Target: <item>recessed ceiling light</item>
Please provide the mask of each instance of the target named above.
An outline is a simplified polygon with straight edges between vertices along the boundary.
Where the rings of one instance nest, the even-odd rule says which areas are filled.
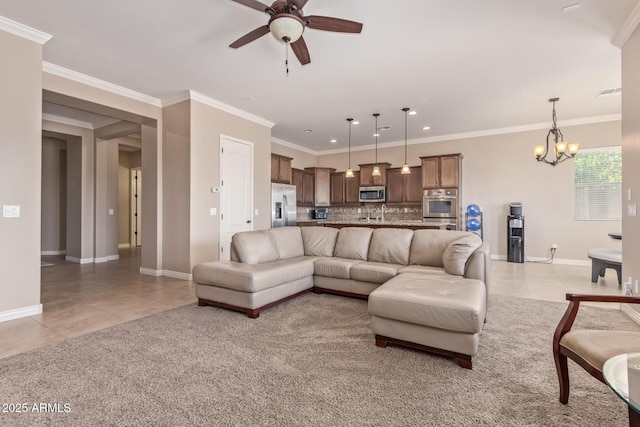
[[[358,125],[359,123],[359,121],[355,121],[355,120],[351,123],[354,125]]]
[[[312,133],[312,130],[310,129],[305,129],[304,132],[307,133]]]
[[[415,115],[418,113],[415,111],[411,111],[407,114],[411,115]]]
[[[376,133],[372,135],[375,137],[379,137],[380,136],[379,133]]]
[[[333,143],[337,143],[337,140],[335,139],[331,139],[330,142]]]
[[[424,129],[422,130],[430,130],[430,126],[426,126],[422,128]]]

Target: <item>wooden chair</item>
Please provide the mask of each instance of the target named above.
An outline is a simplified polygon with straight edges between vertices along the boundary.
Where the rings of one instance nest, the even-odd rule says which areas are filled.
[[[569,396],[569,382],[567,358],[572,359],[594,377],[604,383],[602,371],[604,362],[615,355],[634,352],[640,352],[640,332],[601,330],[589,330],[571,329],[578,313],[580,302],[596,302],[629,303],[636,304],[640,303],[640,297],[613,295],[590,295],[566,294],[566,299],[570,301],[567,310],[557,326],[553,339],[553,352],[559,383],[560,392],[559,399],[561,403],[567,404]]]

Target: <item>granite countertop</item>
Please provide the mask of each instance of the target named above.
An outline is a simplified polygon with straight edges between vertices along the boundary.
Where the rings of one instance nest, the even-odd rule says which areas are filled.
[[[378,221],[377,223],[374,219],[369,222],[365,220],[318,220],[316,221],[318,225],[325,224],[329,225],[333,224],[338,225],[350,225],[365,226],[369,225],[382,226],[387,225],[392,226],[430,227],[428,228],[438,227],[436,228],[445,227],[448,225],[456,225],[454,224],[435,222],[424,222],[421,220],[385,220],[384,222]]]

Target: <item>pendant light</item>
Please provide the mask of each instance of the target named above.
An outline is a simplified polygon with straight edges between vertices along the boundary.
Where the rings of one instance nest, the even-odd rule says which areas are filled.
[[[354,174],[352,169],[351,168],[350,158],[351,152],[350,154],[351,144],[351,127],[353,120],[353,118],[347,118],[346,120],[348,121],[349,125],[349,133],[348,142],[349,146],[348,157],[348,168],[345,174],[345,178],[350,178],[354,177]]]
[[[378,113],[374,113],[373,115],[375,118],[375,134],[374,132],[375,140],[375,164],[373,168],[372,175],[373,176],[381,176],[380,167],[379,169],[377,156],[378,138],[379,135],[378,130],[378,118],[380,114]]]
[[[411,108],[406,107],[401,110],[405,112],[405,144],[404,163],[402,167],[401,174],[411,174],[411,171],[407,162],[407,120],[408,112]]]

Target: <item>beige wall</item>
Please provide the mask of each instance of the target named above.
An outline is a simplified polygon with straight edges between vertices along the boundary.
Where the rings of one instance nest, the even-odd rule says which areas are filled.
[[[622,130],[623,152],[623,225],[622,229],[623,235],[623,282],[630,275],[636,280],[640,280],[640,265],[636,263],[640,258],[640,246],[638,242],[640,238],[640,218],[626,216],[628,204],[640,204],[640,81],[637,77],[640,73],[640,27],[637,27],[630,38],[622,48],[622,111],[623,123]],[[632,191],[632,200],[627,200],[627,194],[628,189]],[[640,307],[636,306],[636,311],[640,311]]]
[[[41,72],[42,46],[34,42],[0,31],[0,56],[2,60],[2,78],[0,82],[0,165],[0,205],[20,205],[20,218],[0,218],[0,234],[2,241],[0,248],[0,313],[12,310],[27,310],[28,314],[41,311],[40,298],[41,191],[41,167],[42,137],[41,133],[42,89]]]
[[[508,134],[412,145],[408,145],[408,161],[411,166],[420,164],[420,156],[456,153],[464,154],[462,207],[472,203],[479,204],[483,210],[484,230],[485,241],[490,242],[492,255],[506,256],[506,220],[509,202],[522,202],[525,219],[525,254],[531,258],[545,258],[549,256],[549,247],[554,243],[558,245],[556,260],[576,260],[587,263],[587,249],[597,247],[616,247],[620,243],[608,238],[607,233],[621,230],[621,221],[573,221],[572,161],[568,161],[554,167],[536,162],[533,156],[533,145],[542,144],[546,137],[546,129]],[[567,140],[579,142],[582,148],[621,145],[621,123],[616,121],[578,126],[560,126]],[[390,162],[395,167],[400,167],[404,160],[404,147],[397,147],[378,149],[378,160]],[[329,166],[344,170],[347,166],[346,156],[342,153],[319,156],[317,166]],[[371,163],[374,157],[372,150],[351,152],[352,167],[362,163]]]
[[[313,167],[317,166],[317,156],[308,152],[296,149],[280,144],[277,142],[272,142],[271,146],[271,150],[273,153],[293,158],[292,163],[292,168],[303,169],[307,167]]]
[[[253,206],[259,213],[254,219],[254,229],[270,229],[270,170],[271,132],[270,128],[220,110],[196,101],[191,101],[191,157],[190,162],[191,196],[191,222],[190,226],[191,252],[189,272],[193,266],[199,263],[219,259],[219,215],[211,216],[208,211],[213,207],[220,211],[218,194],[211,192],[211,187],[220,186],[220,137],[225,136],[253,143],[254,157]]]
[[[164,202],[163,211],[163,236],[164,240],[163,253],[163,270],[190,273],[190,236],[189,232],[190,218],[190,173],[189,169],[190,155],[190,104],[188,100],[165,108],[163,114],[164,133],[163,138],[163,198]],[[146,184],[146,174],[142,184]]]
[[[66,140],[51,138],[42,138],[42,198],[41,253],[45,255],[52,255],[65,253],[66,245],[66,191],[67,187],[66,178]]]

